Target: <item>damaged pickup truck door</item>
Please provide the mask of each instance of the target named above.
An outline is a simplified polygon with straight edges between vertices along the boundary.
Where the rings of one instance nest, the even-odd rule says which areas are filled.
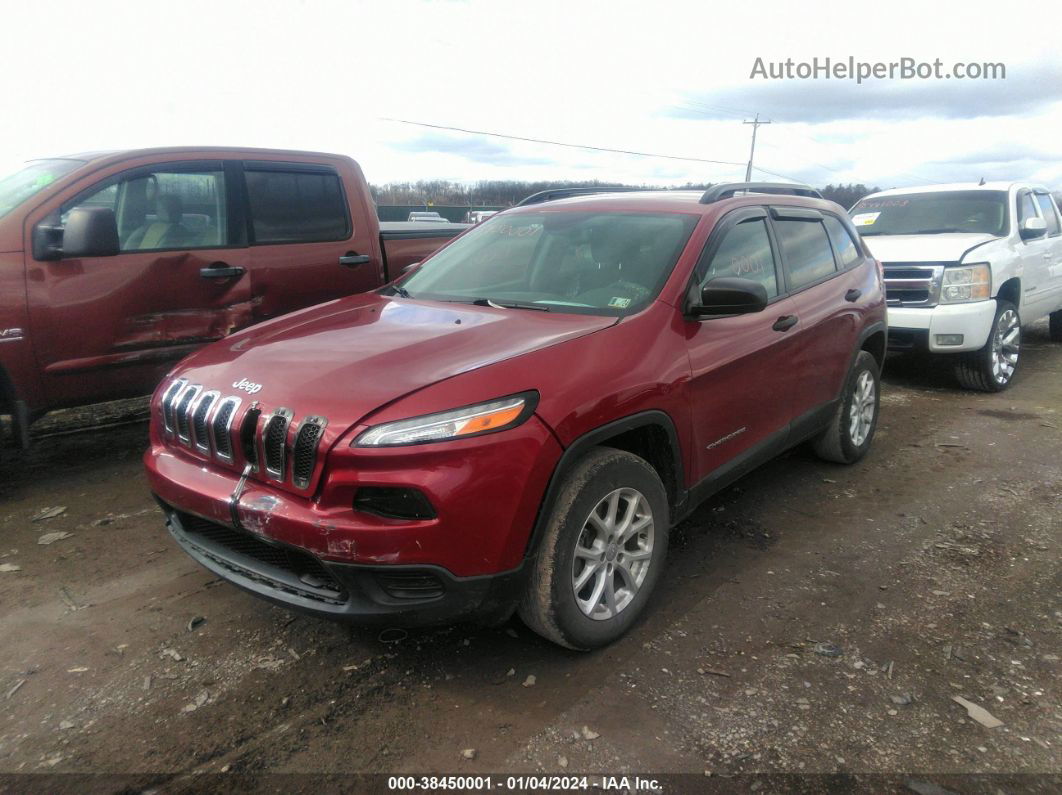
[[[75,404],[123,393],[141,394],[145,382],[161,377],[173,362],[203,343],[220,338],[253,322],[246,225],[240,203],[233,201],[240,172],[222,160],[153,164],[109,175],[62,201],[33,227],[33,252],[27,251],[27,285],[34,349],[42,375],[42,387],[50,404]],[[108,370],[108,379],[81,376]]]

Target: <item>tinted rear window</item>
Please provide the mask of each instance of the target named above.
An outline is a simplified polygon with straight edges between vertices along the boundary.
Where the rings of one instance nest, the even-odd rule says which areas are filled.
[[[272,170],[265,171],[249,170],[245,172],[251,218],[255,243],[287,243],[343,240],[350,236],[350,224],[339,176],[333,173]]]
[[[792,288],[797,289],[832,274],[836,270],[832,251],[823,225],[820,221],[790,220],[775,220],[774,225],[778,235],[780,245],[784,253]]]

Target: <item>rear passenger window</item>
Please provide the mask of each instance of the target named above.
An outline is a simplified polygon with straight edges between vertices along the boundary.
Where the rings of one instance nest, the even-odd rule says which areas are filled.
[[[335,241],[349,238],[351,231],[340,179],[336,173],[275,170],[246,170],[245,174],[254,239],[256,244]]]
[[[1054,236],[1060,234],[1060,222],[1057,212],[1049,195],[1037,193],[1036,198],[1042,212],[1047,228],[1047,232],[1048,236]]]
[[[841,221],[834,217],[828,215],[823,218],[841,269],[846,268],[856,263],[863,257],[859,247]]]
[[[829,240],[822,222],[815,220],[793,220],[779,219],[774,222],[780,245],[784,253],[792,289],[796,289],[819,280],[835,272],[835,264]]]
[[[711,279],[722,277],[740,277],[758,282],[765,287],[769,299],[778,295],[778,287],[774,259],[765,220],[761,218],[741,222],[728,231],[704,270],[700,265],[698,269],[703,275],[701,282],[702,286]]]

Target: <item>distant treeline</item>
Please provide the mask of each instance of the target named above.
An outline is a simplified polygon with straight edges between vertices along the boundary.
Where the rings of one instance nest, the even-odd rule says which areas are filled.
[[[369,186],[377,205],[431,205],[507,207],[536,192],[556,187],[648,187],[605,181],[533,181],[493,180],[466,184],[442,180],[425,180],[412,183],[393,183]],[[860,184],[828,185],[820,189],[824,197],[847,208],[864,196],[881,189]],[[713,183],[691,183],[669,186],[666,190],[704,190]]]

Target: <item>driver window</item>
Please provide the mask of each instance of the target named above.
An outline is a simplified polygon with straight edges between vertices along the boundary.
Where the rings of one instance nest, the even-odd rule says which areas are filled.
[[[65,224],[71,210],[86,207],[107,207],[115,211],[121,252],[219,247],[227,245],[226,201],[224,173],[220,168],[216,171],[187,172],[161,170],[147,174],[140,172],[134,177],[119,179],[104,187],[75,199],[62,207],[61,222]]]
[[[1036,206],[1031,192],[1026,191],[1018,197],[1018,219],[1019,225],[1025,220],[1038,217]]]
[[[699,263],[697,272],[701,274],[700,287],[716,277],[736,277],[753,280],[763,285],[769,299],[778,296],[777,277],[774,258],[764,218],[757,218],[741,222],[727,232],[721,244],[707,264]]]

